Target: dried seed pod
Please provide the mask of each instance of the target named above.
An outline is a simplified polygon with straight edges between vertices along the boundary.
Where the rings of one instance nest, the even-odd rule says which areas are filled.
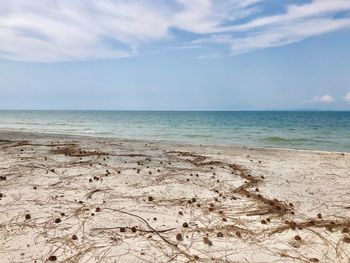
[[[327,231],[332,232],[333,232],[333,229],[331,225],[329,225],[325,227]]]
[[[211,239],[210,241],[208,237],[203,237],[203,241],[205,245],[206,243],[208,246],[212,246],[213,245]]]
[[[57,257],[53,255],[49,257],[48,260],[51,261],[57,261]]]
[[[176,236],[176,240],[181,241],[183,241],[183,238],[181,234],[179,232]]]
[[[239,231],[235,231],[237,232],[235,233],[237,237],[241,238],[242,237],[240,232]]]
[[[316,258],[310,258],[309,261],[312,262],[318,262],[320,261]]]
[[[298,235],[297,235],[293,238],[297,241],[301,241],[303,239]]]

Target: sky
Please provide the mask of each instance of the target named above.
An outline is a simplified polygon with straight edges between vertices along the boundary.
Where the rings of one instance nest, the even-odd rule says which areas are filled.
[[[0,0],[0,109],[75,109],[98,110],[290,110],[299,109],[350,110],[350,0],[136,0],[38,0],[34,1],[20,0]]]

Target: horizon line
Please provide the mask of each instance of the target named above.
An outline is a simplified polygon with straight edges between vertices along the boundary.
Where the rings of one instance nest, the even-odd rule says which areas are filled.
[[[100,112],[107,111],[134,112],[350,112],[350,109],[250,109],[252,110],[246,109],[233,109],[227,110],[221,109],[223,110],[197,109],[188,110],[184,109],[0,109],[0,111],[102,111]]]

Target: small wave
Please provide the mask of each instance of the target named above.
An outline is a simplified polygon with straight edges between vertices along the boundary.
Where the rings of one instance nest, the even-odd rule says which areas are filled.
[[[9,122],[5,124],[12,125],[25,125],[34,126],[43,125],[42,123],[32,122]]]
[[[184,137],[193,138],[209,138],[214,136],[210,135],[196,134],[187,134],[183,135]]]
[[[269,137],[263,138],[262,140],[266,142],[277,143],[286,143],[301,142],[305,142],[312,141],[312,140],[304,138],[287,138],[276,136],[271,136]]]
[[[263,142],[268,143],[275,144],[294,145],[315,145],[313,146],[328,144],[333,144],[335,143],[330,140],[325,139],[305,138],[286,138],[278,136],[270,136],[272,137],[267,137],[262,139]]]

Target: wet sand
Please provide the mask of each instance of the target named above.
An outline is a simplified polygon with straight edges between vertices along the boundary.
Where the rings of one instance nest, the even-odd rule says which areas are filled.
[[[350,263],[350,154],[346,153],[239,147],[190,145],[171,143],[71,136],[0,132],[0,262],[343,262]]]

